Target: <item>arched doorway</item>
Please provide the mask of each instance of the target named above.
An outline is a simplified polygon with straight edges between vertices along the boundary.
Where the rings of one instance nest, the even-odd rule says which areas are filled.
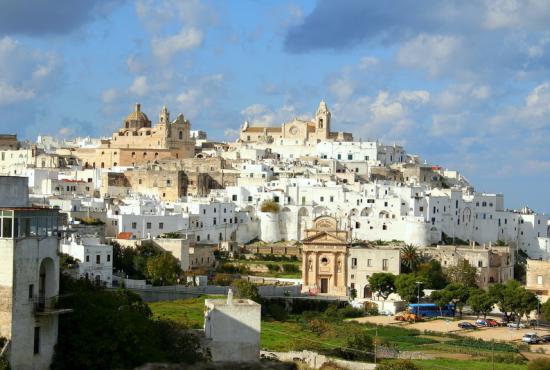
[[[372,290],[371,290],[369,285],[365,285],[363,291],[363,298],[368,299],[372,298]]]
[[[48,306],[48,302],[51,298],[55,296],[57,292],[57,287],[54,261],[48,257],[42,260],[40,265],[39,274],[38,298],[37,307],[40,310],[45,310]]]

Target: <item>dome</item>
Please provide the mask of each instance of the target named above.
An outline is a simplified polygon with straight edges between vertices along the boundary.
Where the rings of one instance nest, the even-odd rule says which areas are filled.
[[[135,106],[135,111],[131,113],[126,117],[125,122],[125,128],[136,128],[151,127],[151,122],[145,113],[141,112],[141,106],[138,102]]]

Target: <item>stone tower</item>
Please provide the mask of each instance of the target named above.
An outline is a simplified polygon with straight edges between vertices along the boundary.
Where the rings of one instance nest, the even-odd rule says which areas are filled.
[[[331,114],[324,100],[323,99],[320,103],[315,116],[315,120],[317,137],[327,139],[330,135],[330,126]]]

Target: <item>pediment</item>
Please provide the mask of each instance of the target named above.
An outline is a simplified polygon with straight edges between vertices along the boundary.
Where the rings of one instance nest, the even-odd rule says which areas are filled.
[[[342,244],[344,245],[348,243],[345,239],[341,238],[334,234],[326,231],[322,231],[318,233],[307,238],[302,241],[305,244]]]

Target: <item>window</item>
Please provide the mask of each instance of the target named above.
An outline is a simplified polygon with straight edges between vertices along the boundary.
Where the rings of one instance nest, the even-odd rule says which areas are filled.
[[[365,156],[365,161],[368,161],[369,160],[369,156]]]
[[[90,256],[88,255],[86,255],[86,262],[90,262]]]
[[[29,286],[28,293],[28,298],[31,299],[33,298],[34,294],[34,284],[30,284]]]
[[[384,224],[383,223],[382,230],[387,230],[387,226],[388,225]]]
[[[347,158],[349,159],[347,160],[352,160],[353,159],[353,155],[352,154],[348,154]]]
[[[136,229],[137,227],[137,223],[136,222],[132,222],[131,227],[133,228],[131,229]]]
[[[478,262],[478,267],[483,267],[483,262],[484,261],[480,260]]]
[[[98,253],[98,255],[96,255],[96,264],[100,264],[101,262],[101,257]]]
[[[251,202],[253,200],[252,196],[248,196],[247,200],[248,198],[248,202]],[[235,199],[233,200],[236,200],[236,195],[235,197],[234,195]]]
[[[424,207],[422,206],[419,207],[419,212],[423,212],[424,211]]]
[[[2,237],[7,238],[11,238],[12,236],[12,218],[7,217],[2,219]]]
[[[338,154],[337,157],[338,160],[341,160],[341,154]]]
[[[324,202],[324,198],[322,195],[320,198],[321,203],[322,202]]]
[[[162,230],[164,227],[164,223],[160,222],[158,226],[158,228]]]
[[[111,260],[111,255],[109,254],[107,254],[107,262],[110,262]]]
[[[367,267],[372,267],[372,259],[367,259]]]
[[[324,256],[321,260],[321,262],[323,265],[327,265],[328,263],[328,259],[325,257]]]
[[[40,352],[40,327],[35,327],[34,330],[34,354],[39,354]]]
[[[388,259],[383,259],[382,262],[382,269],[383,271],[387,271],[388,269]]]
[[[357,258],[352,258],[351,268],[354,269],[357,267]]]
[[[232,201],[237,201],[237,196],[238,195],[234,194],[232,196]],[[248,200],[250,201],[251,199]],[[248,197],[250,198],[252,197]]]
[[[332,196],[330,196],[330,202],[333,202],[334,201],[334,197]]]
[[[200,235],[197,235],[196,238],[197,242],[201,241],[200,240]]]
[[[151,229],[152,225],[152,223],[151,222],[147,222],[146,224],[146,228],[149,229]]]
[[[537,278],[537,283],[538,285],[542,285],[543,283],[543,277],[542,275],[538,275]]]
[[[279,199],[280,200],[279,196],[274,196],[273,199],[273,201],[279,203]]]

